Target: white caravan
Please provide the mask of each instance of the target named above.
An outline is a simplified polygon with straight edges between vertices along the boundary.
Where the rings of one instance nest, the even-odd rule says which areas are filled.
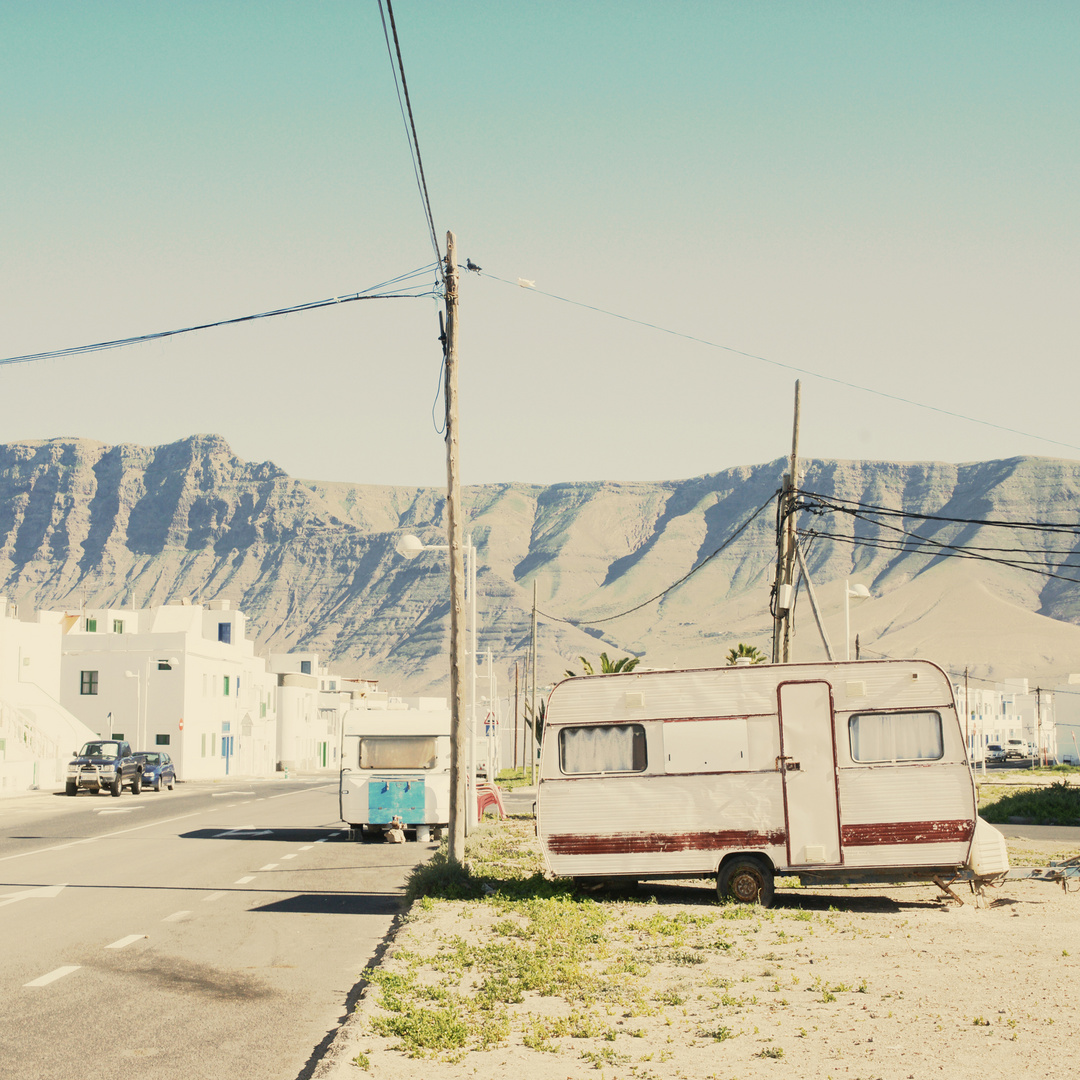
[[[411,710],[350,710],[343,718],[339,799],[341,819],[366,836],[397,826],[415,833],[417,840],[429,841],[432,829],[444,828],[449,823],[450,793],[450,722],[448,709],[423,711]]]
[[[870,883],[964,878],[978,882],[1003,877],[1009,869],[1002,835],[977,817],[975,789],[949,679],[931,662],[882,660],[646,672],[570,678],[553,688],[547,706],[536,809],[538,834],[549,871],[578,879],[716,877],[719,896],[769,905],[776,875],[798,876],[803,884]]]

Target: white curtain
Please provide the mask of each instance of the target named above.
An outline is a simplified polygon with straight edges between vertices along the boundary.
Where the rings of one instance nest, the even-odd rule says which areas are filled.
[[[852,759],[858,762],[925,760],[937,760],[943,756],[943,740],[941,719],[937,711],[936,712],[856,714],[849,719],[849,730]]]
[[[560,733],[560,761],[563,772],[568,774],[643,771],[645,767],[644,730],[640,725],[614,725],[563,729]],[[635,744],[638,751],[635,757]]]

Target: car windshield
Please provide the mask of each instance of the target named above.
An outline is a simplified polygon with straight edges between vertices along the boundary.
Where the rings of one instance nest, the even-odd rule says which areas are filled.
[[[85,744],[79,756],[113,758],[117,758],[119,755],[118,743],[114,742],[92,742]]]
[[[136,756],[146,764],[155,765],[160,763],[160,755],[157,753],[140,753],[134,756]]]

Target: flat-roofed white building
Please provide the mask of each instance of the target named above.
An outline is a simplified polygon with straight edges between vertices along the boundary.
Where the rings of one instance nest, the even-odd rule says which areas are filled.
[[[245,635],[246,617],[223,599],[205,604],[180,602],[143,608],[88,608],[75,612],[39,612],[39,622],[61,629],[60,701],[98,735],[126,738],[136,750],[164,749],[174,758],[180,780],[219,777],[231,774],[250,776],[273,774],[277,760],[277,681]]]
[[[59,626],[20,621],[16,605],[0,596],[0,794],[35,788],[58,788],[63,785],[67,763],[82,744],[95,737],[97,731],[84,723],[61,704],[61,634]]]

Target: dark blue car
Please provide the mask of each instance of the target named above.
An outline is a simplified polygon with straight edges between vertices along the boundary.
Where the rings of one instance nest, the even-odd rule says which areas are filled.
[[[162,786],[167,786],[169,790],[173,789],[175,781],[175,767],[168,753],[154,752],[135,752],[134,757],[139,760],[142,766],[142,788],[150,787],[156,792],[161,790]]]

